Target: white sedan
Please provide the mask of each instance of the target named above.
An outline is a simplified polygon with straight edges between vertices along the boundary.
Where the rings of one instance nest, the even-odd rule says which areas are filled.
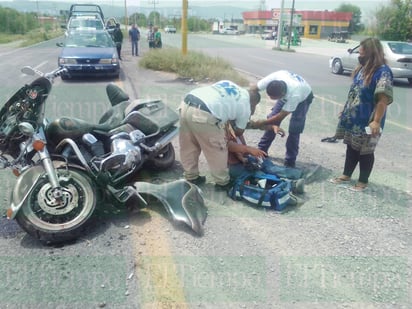
[[[239,33],[240,32],[236,29],[232,28],[226,28],[223,30],[223,34],[238,35]]]
[[[387,63],[391,69],[395,78],[407,78],[410,85],[412,85],[412,44],[407,42],[393,41],[381,41]],[[342,74],[345,70],[350,72],[355,69],[358,64],[359,48],[359,44],[356,47],[348,49],[346,53],[341,55],[332,56],[329,61],[329,67],[331,68],[331,72],[335,74]]]

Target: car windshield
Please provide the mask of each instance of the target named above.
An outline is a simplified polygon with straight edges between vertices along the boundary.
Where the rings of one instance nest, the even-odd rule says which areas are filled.
[[[100,47],[104,48],[109,47],[114,47],[114,44],[110,36],[109,36],[105,33],[101,32],[103,33],[78,33],[72,34],[67,38],[65,46],[68,47]]]
[[[103,25],[101,21],[97,19],[91,19],[75,18],[70,22],[69,29],[88,28],[99,29],[103,29]]]
[[[388,43],[388,45],[392,52],[396,54],[407,54],[412,55],[412,44],[401,42],[395,42],[393,43]]]

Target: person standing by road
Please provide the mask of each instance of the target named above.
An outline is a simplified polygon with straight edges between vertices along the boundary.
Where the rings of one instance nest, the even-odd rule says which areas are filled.
[[[292,113],[289,125],[288,135],[286,143],[286,152],[284,165],[288,167],[295,167],[299,149],[300,136],[304,129],[307,113],[314,97],[311,86],[299,75],[285,70],[281,70],[273,73],[260,80],[254,87],[260,90],[266,90],[267,95],[272,99],[277,101],[265,120],[251,121],[249,127],[264,129],[265,131],[258,144],[258,148],[268,153],[270,147],[278,132],[284,137],[279,127],[284,118]]]
[[[134,23],[129,31],[129,39],[131,43],[132,47],[132,56],[138,56],[138,42],[140,39],[140,32],[136,25]]]
[[[116,47],[119,59],[122,60],[121,53],[122,44],[123,40],[123,34],[120,28],[120,24],[116,22],[116,26],[113,32],[113,40],[116,45]]]
[[[234,131],[237,136],[243,134],[250,117],[254,113],[256,105],[260,102],[260,95],[258,91],[247,90],[228,80],[223,80],[214,84],[197,88],[188,93],[179,107],[180,111],[180,132],[179,136],[180,150],[180,157],[184,172],[184,177],[189,181],[196,184],[205,183],[206,177],[199,175],[199,157],[202,152],[206,159],[215,182],[215,188],[219,190],[228,190],[230,185],[230,180],[228,168],[228,154],[225,125],[228,121],[232,121],[234,125]]]
[[[354,170],[359,162],[359,177],[357,183],[349,189],[353,191],[359,192],[363,191],[367,188],[369,177],[372,171],[374,163],[374,152],[385,123],[386,113],[387,106],[393,102],[393,75],[391,70],[386,64],[383,48],[379,40],[375,38],[367,38],[360,43],[359,54],[358,60],[359,64],[352,74],[353,79],[349,91],[347,101],[341,114],[335,135],[337,139],[342,139],[347,146],[343,174],[336,178],[330,180],[335,184],[348,183],[351,179]]]
[[[147,33],[147,39],[149,47],[150,48],[155,48],[154,43],[155,38],[154,37],[155,33],[154,32],[153,26],[151,23],[149,26],[149,29]]]
[[[154,27],[153,29],[154,33],[154,48],[162,48],[162,41],[161,34],[158,27]]]

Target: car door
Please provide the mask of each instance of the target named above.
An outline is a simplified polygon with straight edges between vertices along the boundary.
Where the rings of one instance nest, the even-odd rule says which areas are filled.
[[[342,58],[342,64],[344,69],[347,70],[351,71],[355,69],[357,66],[359,62],[358,63],[359,49],[360,45],[357,46],[351,49],[348,49],[348,53]]]

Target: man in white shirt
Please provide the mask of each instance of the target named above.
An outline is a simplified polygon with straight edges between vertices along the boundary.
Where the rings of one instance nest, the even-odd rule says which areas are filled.
[[[197,184],[205,183],[206,178],[199,175],[199,157],[202,151],[206,159],[208,164],[217,189],[229,189],[228,155],[227,142],[224,129],[226,122],[230,121],[234,126],[235,135],[242,135],[256,107],[260,100],[260,95],[257,90],[249,91],[228,80],[222,80],[212,85],[200,87],[193,90],[186,95],[180,107],[180,132],[179,136],[180,148],[180,157],[184,172],[184,176],[187,180]]]
[[[286,145],[285,166],[291,167],[295,167],[297,157],[299,150],[300,135],[304,129],[306,119],[306,115],[314,97],[311,86],[300,76],[294,73],[285,70],[281,70],[273,73],[260,80],[255,87],[259,90],[266,90],[267,95],[272,99],[277,101],[265,120],[251,121],[250,128],[261,128],[266,130],[257,147],[267,153],[270,146],[275,138],[277,133],[283,133],[279,127],[284,118],[288,115],[292,114],[290,121],[288,130],[289,134],[287,138]],[[270,124],[270,129],[267,128]]]

